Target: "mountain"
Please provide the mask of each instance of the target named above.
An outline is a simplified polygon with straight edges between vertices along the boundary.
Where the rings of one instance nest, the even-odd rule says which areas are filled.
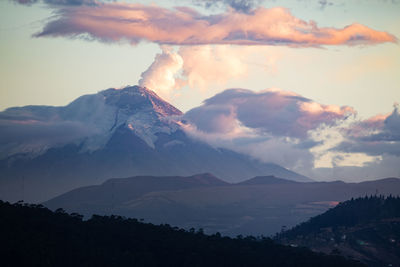
[[[84,221],[79,214],[67,214],[61,210],[54,212],[37,205],[8,204],[0,201],[0,234],[2,238],[0,245],[0,254],[2,265],[7,267],[16,266],[283,266],[363,266],[361,263],[338,256],[331,256],[314,253],[306,249],[289,247],[280,245],[267,238],[257,239],[253,237],[237,238],[222,237],[220,234],[206,235],[200,230],[187,231],[167,225],[155,225],[142,223],[134,219],[127,219],[115,216],[108,217],[96,216]]]
[[[212,173],[226,181],[235,182],[259,175],[273,175],[297,181],[311,181],[310,179],[272,163],[263,163],[248,156],[225,149],[213,147],[203,142],[193,139],[185,133],[180,111],[157,96],[154,92],[142,87],[134,86],[121,89],[107,89],[96,94],[82,96],[65,107],[31,106],[10,108],[0,113],[0,120],[4,137],[0,144],[0,199],[15,201],[22,199],[36,202],[45,200],[77,187],[101,183],[110,178],[117,177],[129,177],[135,175],[171,176],[175,175],[188,176],[198,173]]]
[[[288,180],[286,179],[278,178],[274,176],[257,176],[255,177],[238,183],[238,185],[259,185],[276,184],[295,183],[295,181]]]
[[[108,215],[115,214],[128,217],[143,219],[148,222],[160,224],[166,223],[188,229],[193,228],[203,228],[206,233],[214,233],[219,232],[225,235],[235,236],[240,234],[245,235],[266,236],[274,234],[284,227],[291,227],[324,212],[339,202],[356,197],[379,193],[385,195],[400,195],[400,179],[391,178],[359,183],[329,182],[314,182],[304,183],[287,181],[283,179],[272,177],[257,177],[241,183],[233,184],[226,183],[209,174],[201,174],[196,176],[186,177],[135,177],[109,180],[100,185],[80,188],[73,190],[43,203],[47,207],[52,209],[63,208],[69,212],[76,212],[89,217],[93,214]],[[206,180],[210,182],[198,182]]]
[[[276,236],[276,240],[284,244],[289,244],[308,247],[317,252],[332,253],[341,255],[359,260],[371,266],[400,266],[400,197],[387,197],[374,195],[350,200],[343,202],[322,214],[312,218],[308,221],[297,226]]]
[[[54,209],[61,207],[67,210],[72,210],[76,207],[80,207],[80,213],[85,214],[105,214],[110,212],[115,207],[133,199],[141,197],[151,192],[177,191],[187,189],[208,187],[230,185],[210,174],[199,174],[190,177],[174,176],[161,177],[149,176],[138,176],[130,178],[121,178],[108,180],[100,185],[88,186],[73,190],[54,199],[54,201],[48,201],[46,205]]]

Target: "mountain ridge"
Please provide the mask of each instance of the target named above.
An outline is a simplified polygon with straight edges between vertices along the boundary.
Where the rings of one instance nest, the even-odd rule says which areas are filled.
[[[77,212],[86,216],[93,214],[100,214],[105,215],[116,214],[128,217],[142,218],[149,222],[156,223],[169,223],[186,229],[195,228],[202,228],[209,233],[219,232],[231,236],[239,234],[263,235],[267,236],[278,232],[282,226],[291,227],[327,210],[339,202],[368,194],[375,194],[377,190],[383,195],[400,194],[400,179],[378,180],[373,183],[316,182],[308,183],[296,182],[253,184],[239,183],[235,184],[221,183],[206,184],[197,182],[192,183],[193,177],[169,177],[173,179],[173,183],[163,183],[163,179],[168,177],[153,177],[149,179],[134,177],[118,180],[127,182],[122,185],[112,180],[93,187],[73,190],[43,203],[47,207],[54,209],[61,207],[70,212]]]
[[[273,176],[257,176],[255,177],[250,179],[237,183],[237,185],[254,185],[273,184],[290,183],[294,183],[297,181],[294,181],[277,177]]]

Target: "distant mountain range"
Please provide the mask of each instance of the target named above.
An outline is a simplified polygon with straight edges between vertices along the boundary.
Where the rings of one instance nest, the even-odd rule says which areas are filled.
[[[394,178],[358,183],[330,182],[311,182],[307,183],[291,181],[271,176],[256,177],[240,183],[232,184],[223,181],[210,174],[200,174],[195,176],[185,177],[172,176],[166,177],[142,176],[120,179],[111,179],[99,185],[89,186],[76,189],[45,202],[42,204],[52,209],[63,208],[69,212],[75,212],[88,216],[94,214],[109,215],[114,214],[141,219],[154,223],[167,223],[188,229],[193,228],[202,228],[208,233],[219,232],[226,235],[273,235],[284,227],[291,227],[323,212],[340,202],[356,197],[379,193],[383,195],[400,195],[400,179]]]
[[[0,199],[12,201],[23,200],[33,202],[43,201],[77,187],[101,183],[110,178],[117,177],[128,177],[136,175],[177,175],[186,176],[206,172],[213,173],[225,181],[237,182],[259,175],[273,175],[296,181],[312,181],[308,178],[272,163],[263,163],[248,156],[225,149],[213,147],[205,143],[191,138],[185,133],[183,123],[180,119],[182,112],[160,98],[153,92],[143,87],[134,86],[121,89],[108,89],[92,95],[83,95],[65,107],[31,106],[10,108],[0,113],[0,121],[4,127],[8,142],[0,141]]]
[[[344,256],[361,261],[371,266],[400,266],[400,197],[367,196],[362,198],[352,199],[344,202],[322,214],[315,217],[287,231],[280,233],[276,236],[276,240],[283,244],[294,246],[308,247],[317,252],[323,252],[327,254],[335,254]]]

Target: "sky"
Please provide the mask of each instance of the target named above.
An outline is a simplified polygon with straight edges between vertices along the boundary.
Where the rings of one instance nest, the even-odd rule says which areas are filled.
[[[111,87],[116,88],[138,84],[153,90],[163,98],[183,111],[190,124],[187,128],[187,132],[216,146],[223,146],[248,154],[265,161],[271,161],[316,179],[336,179],[353,180],[400,175],[400,117],[397,104],[400,100],[400,48],[398,41],[400,34],[400,0],[354,0],[342,1],[308,0],[215,0],[117,1],[75,0],[2,0],[0,6],[0,111],[12,106],[37,105],[65,105],[84,94],[91,94]]]

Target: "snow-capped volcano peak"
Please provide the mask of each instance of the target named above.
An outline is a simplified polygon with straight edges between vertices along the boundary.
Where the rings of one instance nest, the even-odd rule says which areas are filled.
[[[30,130],[41,128],[43,137],[37,136],[30,138],[23,138],[17,141],[13,138],[12,142],[7,142],[7,149],[3,149],[4,154],[0,156],[4,157],[23,152],[36,154],[41,153],[52,147],[62,146],[68,143],[80,144],[83,151],[93,151],[103,148],[114,134],[117,129],[123,129],[132,132],[146,142],[149,146],[154,148],[154,143],[157,139],[157,132],[170,133],[176,131],[179,127],[170,117],[183,115],[178,109],[160,98],[157,94],[147,88],[136,86],[129,86],[122,89],[116,89],[112,88],[101,91],[99,93],[81,96],[66,106],[58,107],[31,106],[8,109],[0,113],[0,120],[10,128],[15,127],[19,129],[22,125],[26,128],[26,132],[33,132]],[[53,140],[46,138],[49,130],[53,131],[55,127],[69,133],[65,137],[61,136]]]
[[[116,89],[112,88],[100,92],[105,98],[106,104],[114,106],[134,113],[139,110],[153,110],[158,113],[164,116],[181,115],[183,113],[176,108],[160,98],[156,93],[144,87],[136,86],[129,86],[122,89]]]
[[[170,104],[163,100],[154,92],[144,87],[136,86],[129,86],[122,89],[117,89],[111,88],[100,92],[96,95],[91,95],[99,101],[96,105],[101,108],[100,120],[96,119],[95,126],[100,129],[100,134],[87,139],[84,147],[88,150],[96,150],[102,147],[110,138],[117,129],[123,128],[132,132],[146,142],[150,147],[154,148],[154,143],[157,138],[156,134],[161,132],[168,133],[168,134],[177,130],[178,126],[175,122],[171,121],[169,117],[182,115],[182,112]]]

